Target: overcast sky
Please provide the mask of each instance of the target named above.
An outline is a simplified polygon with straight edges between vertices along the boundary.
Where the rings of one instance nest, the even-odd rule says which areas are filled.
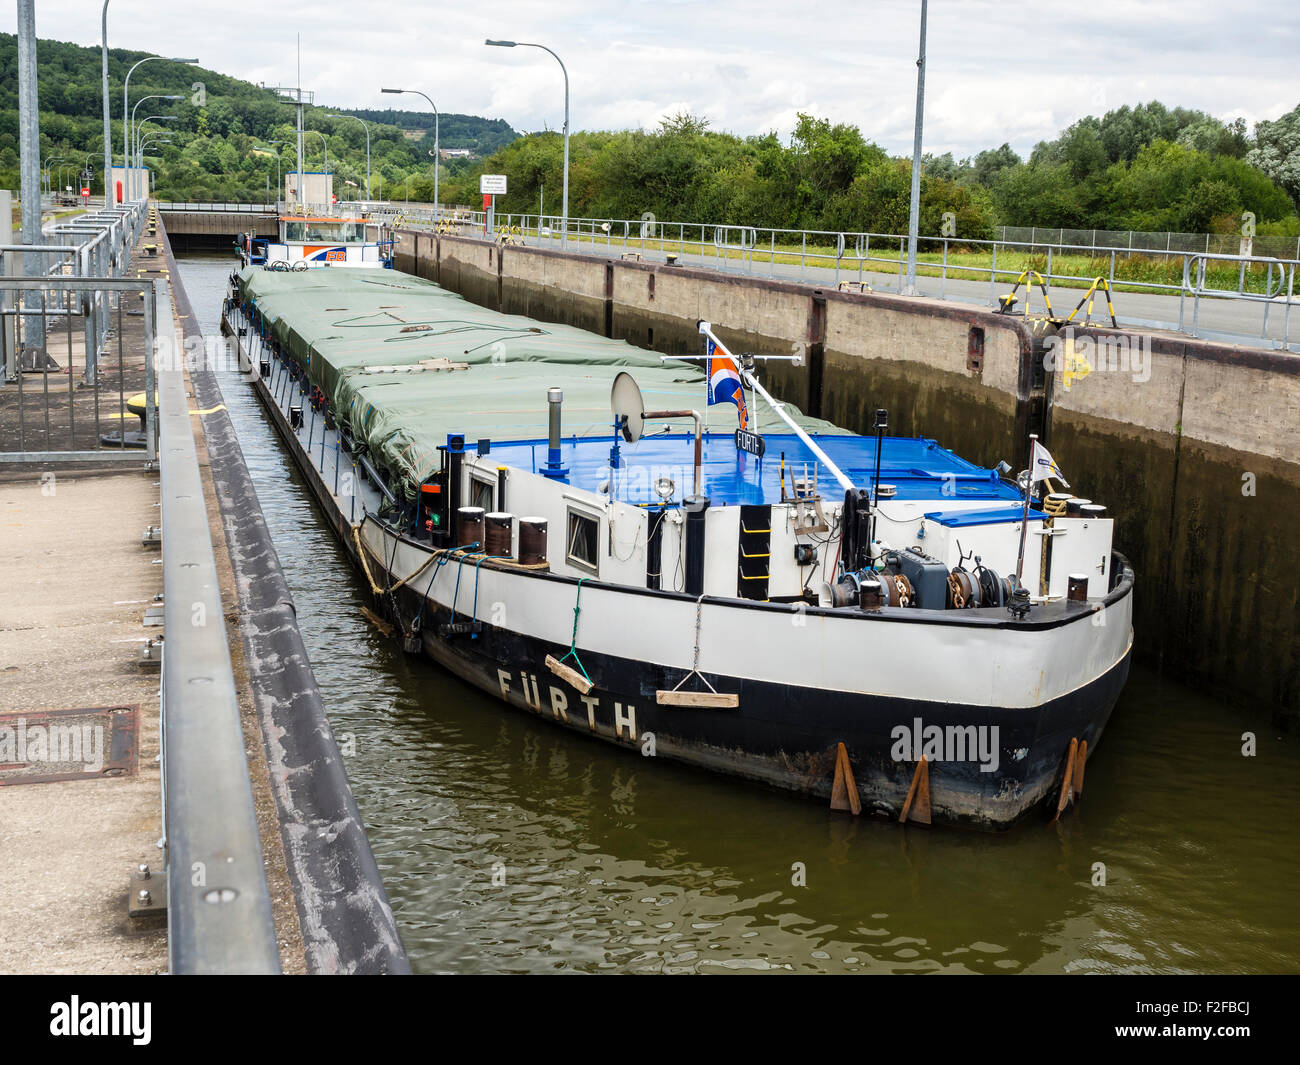
[[[708,117],[714,128],[744,134],[774,130],[787,136],[800,110],[853,124],[894,154],[911,152],[920,1],[630,0],[514,0],[440,4],[426,0],[172,0],[110,0],[109,45],[199,58],[210,69],[268,85],[295,83],[295,34],[302,33],[302,81],[319,103],[349,107],[419,106],[419,97],[381,96],[379,87],[396,82],[426,91],[442,110],[503,118],[522,131],[562,126],[562,79],[556,62],[541,50],[486,48],[485,37],[544,42],[561,55],[570,71],[573,129],[652,128],[661,117],[685,109]],[[1151,99],[1204,110],[1222,118],[1272,119],[1300,104],[1300,0],[1237,2],[1097,0],[1084,4],[933,0],[929,7],[925,150],[962,156],[1009,141],[1021,154],[1081,116]],[[100,0],[36,0],[38,36],[89,45],[100,42]],[[4,0],[0,28],[15,31],[15,4]]]

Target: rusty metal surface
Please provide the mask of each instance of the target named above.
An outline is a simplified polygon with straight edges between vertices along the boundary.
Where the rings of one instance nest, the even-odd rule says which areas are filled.
[[[119,705],[106,707],[11,712],[0,714],[0,786],[72,780],[97,779],[133,776],[138,771],[139,739],[139,705]]]

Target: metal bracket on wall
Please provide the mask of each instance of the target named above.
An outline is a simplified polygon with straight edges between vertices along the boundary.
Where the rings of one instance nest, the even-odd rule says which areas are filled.
[[[128,917],[134,918],[166,916],[168,900],[167,877],[154,877],[148,864],[142,863],[131,874],[128,898]]]

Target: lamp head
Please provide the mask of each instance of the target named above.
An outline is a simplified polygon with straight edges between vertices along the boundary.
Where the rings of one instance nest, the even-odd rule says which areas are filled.
[[[495,40],[489,39],[485,41],[485,46],[506,47],[512,48],[517,46],[517,42],[506,40]]]

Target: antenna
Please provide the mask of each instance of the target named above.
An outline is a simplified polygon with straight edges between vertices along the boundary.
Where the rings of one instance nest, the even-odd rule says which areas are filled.
[[[296,206],[299,213],[304,213],[305,203],[305,191],[303,185],[304,130],[303,121],[303,106],[314,104],[314,92],[305,91],[301,85],[301,34],[297,36],[297,84],[293,86],[276,86],[274,91],[283,96],[291,98],[296,103],[297,135],[297,160],[296,165],[297,185],[295,190]]]
[[[621,371],[615,378],[611,391],[611,406],[615,428],[627,443],[636,443],[641,437],[644,430],[645,410],[643,397],[639,386],[631,374]]]
[[[621,371],[616,377],[611,390],[611,405],[616,431],[627,443],[636,443],[642,436],[646,419],[668,419],[691,418],[694,423],[694,494],[699,496],[701,485],[703,429],[703,415],[697,410],[678,410],[646,411],[641,391],[634,378],[625,371]]]
[[[297,198],[300,208],[304,202],[303,174],[302,169],[304,150],[303,114],[302,97],[301,58],[301,34],[297,33],[297,65],[296,82],[297,92],[296,96],[297,102],[296,116],[297,120]]]

